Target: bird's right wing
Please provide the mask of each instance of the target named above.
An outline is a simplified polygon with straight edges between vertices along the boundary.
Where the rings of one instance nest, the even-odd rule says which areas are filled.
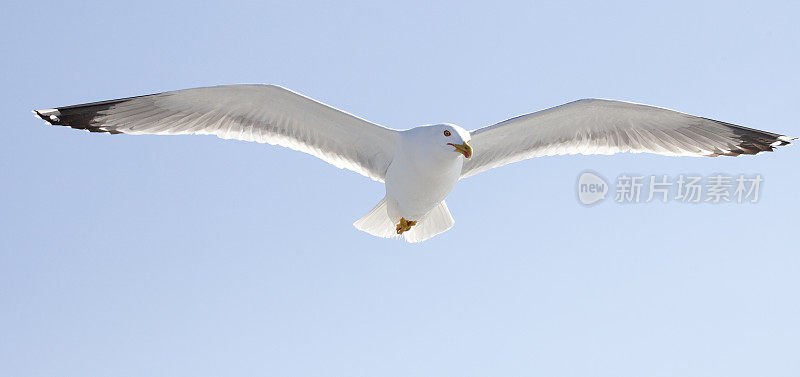
[[[388,167],[392,160],[399,142],[399,133],[354,116],[278,86],[268,85],[229,85],[182,90],[100,102],[35,111],[37,115],[52,125],[59,125],[96,132],[135,134],[212,134],[224,139],[234,139],[279,145],[313,155],[340,168],[350,169],[378,181],[383,181]]]
[[[473,158],[464,162],[461,178],[467,177],[489,169],[532,157],[568,154],[612,154],[622,152],[644,152],[675,156],[733,156],[771,151],[774,147],[788,144],[794,138],[691,115],[667,109],[627,102],[598,99],[585,99],[514,118],[471,132],[471,145],[474,151]]]

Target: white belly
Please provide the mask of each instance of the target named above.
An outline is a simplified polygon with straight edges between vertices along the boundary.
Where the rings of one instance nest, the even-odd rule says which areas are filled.
[[[392,221],[399,221],[400,217],[410,220],[419,220],[432,209],[447,197],[454,187],[460,177],[463,161],[460,155],[455,155],[452,159],[433,161],[417,161],[402,158],[394,160],[388,169],[385,182],[386,186],[388,213]]]

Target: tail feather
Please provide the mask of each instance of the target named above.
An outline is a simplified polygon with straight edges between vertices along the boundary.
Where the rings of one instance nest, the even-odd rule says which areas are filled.
[[[424,241],[437,235],[451,228],[455,222],[445,202],[442,201],[428,213],[417,221],[416,225],[402,235],[406,241],[412,243]],[[400,237],[395,230],[396,225],[388,215],[386,199],[385,196],[371,211],[353,224],[357,229],[378,237],[389,238],[395,238]]]
[[[378,237],[389,238],[393,238],[398,236],[395,231],[395,227],[388,215],[387,206],[387,200],[385,196],[371,211],[358,220],[353,224],[357,229]]]
[[[453,226],[455,222],[445,202],[446,201],[442,201],[420,220],[417,224],[404,234],[406,241],[413,243],[424,241],[448,230]]]

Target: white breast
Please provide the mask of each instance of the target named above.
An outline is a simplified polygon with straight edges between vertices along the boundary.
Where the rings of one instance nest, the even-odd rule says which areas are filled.
[[[388,213],[392,221],[398,221],[400,217],[410,220],[419,220],[433,208],[447,197],[459,179],[464,159],[459,153],[440,153],[440,150],[427,150],[426,145],[405,140],[388,169],[385,180],[387,197]]]

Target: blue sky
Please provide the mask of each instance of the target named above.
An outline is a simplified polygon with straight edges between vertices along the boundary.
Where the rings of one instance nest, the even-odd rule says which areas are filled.
[[[800,257],[796,245],[799,175],[797,146],[754,157],[703,159],[645,155],[569,156],[535,159],[490,171],[460,182],[447,201],[457,224],[449,231],[420,245],[374,238],[351,226],[383,196],[382,185],[297,152],[265,145],[200,137],[101,135],[45,126],[29,110],[201,86],[237,83],[276,83],[388,127],[401,129],[447,121],[471,129],[583,97],[603,97],[646,103],[799,137],[798,3],[665,2],[660,4],[607,2],[530,2],[490,4],[454,2],[344,3],[52,2],[7,3],[0,14],[3,134],[0,150],[0,376],[176,376],[258,375],[281,376],[753,376],[796,376],[800,371]],[[762,174],[761,200],[757,204],[602,203],[586,208],[576,201],[575,179],[588,169],[612,180],[620,174]]]

